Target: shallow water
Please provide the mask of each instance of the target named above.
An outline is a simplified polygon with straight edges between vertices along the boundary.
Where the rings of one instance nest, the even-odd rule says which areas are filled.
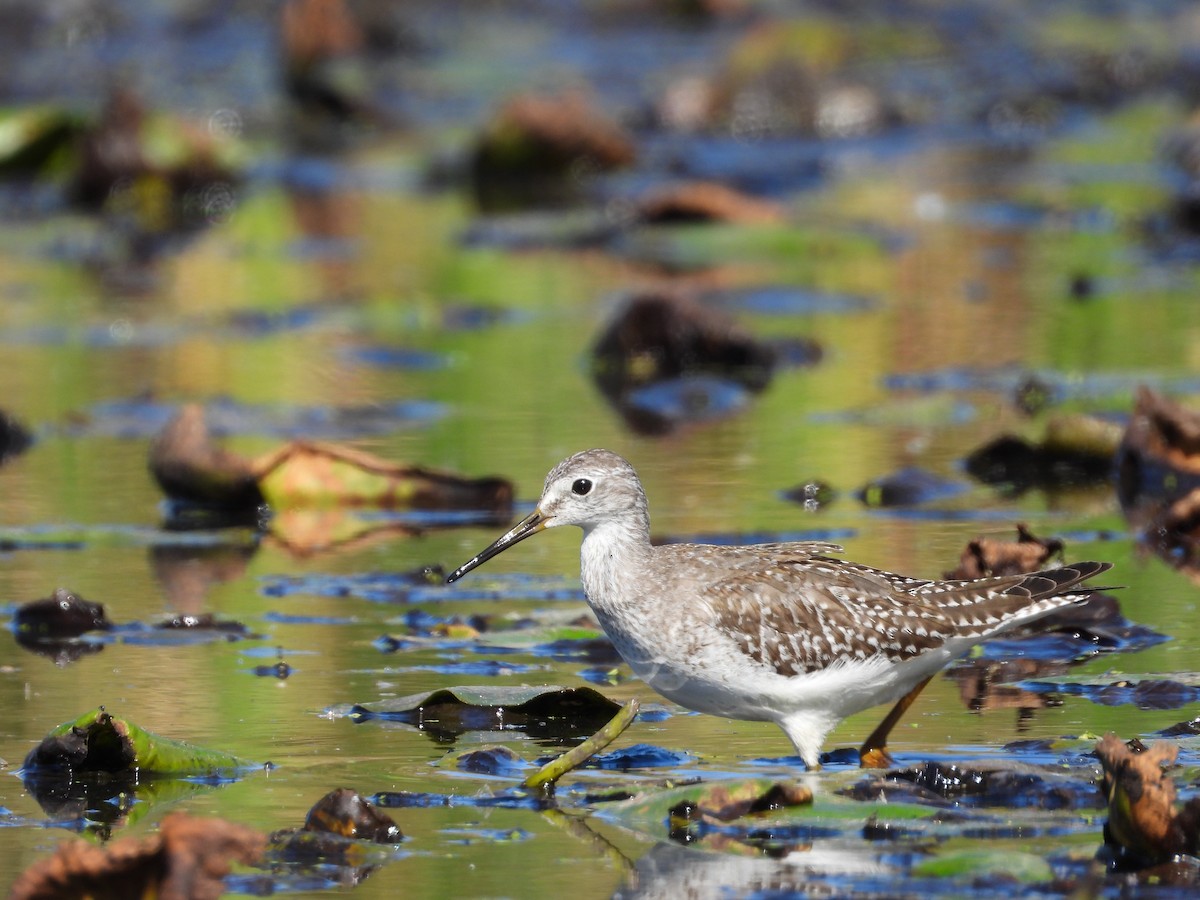
[[[1059,878],[1078,877],[1102,843],[1097,811],[974,810],[959,831],[926,823],[894,840],[864,835],[863,825],[884,803],[801,819],[813,831],[780,839],[790,852],[749,857],[670,845],[664,821],[644,822],[578,798],[579,791],[692,778],[797,777],[791,746],[775,727],[693,715],[658,698],[621,666],[486,640],[519,617],[560,624],[581,616],[576,533],[551,532],[519,546],[452,587],[417,587],[388,601],[361,588],[365,575],[458,566],[502,531],[439,517],[400,517],[407,533],[372,529],[396,520],[352,517],[356,536],[332,550],[306,550],[284,510],[265,533],[164,531],[164,500],[146,470],[147,449],[167,410],[192,399],[207,404],[227,447],[257,455],[296,435],[343,441],[381,456],[516,482],[519,513],[536,500],[545,471],[563,455],[591,446],[611,447],[634,462],[648,491],[655,534],[720,541],[806,537],[837,540],[854,560],[929,578],[952,568],[969,539],[1012,536],[1014,522],[1066,540],[1068,557],[1111,560],[1124,616],[1171,639],[1136,652],[1093,656],[1070,674],[1186,675],[1200,670],[1196,585],[1142,548],[1107,485],[1008,496],[970,480],[960,462],[970,451],[1006,430],[1038,437],[1044,418],[1024,419],[1010,395],[1026,372],[1050,384],[1057,407],[1124,416],[1143,382],[1194,400],[1200,331],[1194,246],[1183,232],[1154,241],[1175,174],[1156,153],[1165,133],[1187,115],[1185,100],[1167,90],[1135,93],[1113,106],[1079,104],[1052,127],[1018,141],[947,112],[936,121],[865,140],[648,138],[650,163],[604,190],[662,179],[658,158],[765,191],[787,207],[784,226],[645,229],[585,250],[460,240],[481,221],[465,190],[418,188],[430,149],[453,144],[507,92],[561,72],[607,73],[601,97],[619,106],[675,71],[695,68],[742,33],[738,24],[681,32],[660,23],[604,22],[495,8],[486,23],[424,10],[414,26],[437,50],[380,70],[382,96],[413,118],[410,127],[331,161],[294,160],[259,132],[252,182],[236,206],[176,251],[137,271],[106,261],[104,225],[12,195],[0,219],[0,407],[35,431],[35,446],[0,466],[0,606],[7,613],[62,586],[103,605],[116,624],[155,622],[168,613],[207,613],[245,624],[253,637],[199,641],[120,630],[61,667],[0,637],[0,883],[5,884],[86,823],[55,820],[14,775],[26,753],[53,727],[99,705],[152,731],[274,765],[225,785],[192,785],[138,806],[114,832],[142,834],[171,809],[225,817],[266,831],[297,826],[322,793],[343,785],[369,796],[405,790],[467,800],[508,792],[518,779],[460,772],[456,754],[498,741],[530,761],[561,747],[513,732],[463,734],[451,743],[404,726],[331,717],[327,709],[462,684],[592,684],[617,701],[638,697],[646,713],[616,745],[649,744],[696,758],[674,766],[576,772],[561,789],[566,817],[551,810],[449,804],[391,810],[408,840],[356,890],[356,896],[678,895],[689,883],[751,893],[773,883],[838,892],[1013,895],[1013,884],[920,874],[913,864],[948,847],[990,846],[1047,858]],[[625,292],[667,278],[665,262],[762,338],[813,337],[826,351],[818,365],[783,369],[738,412],[657,437],[634,434],[592,383],[587,354]],[[898,762],[1030,763],[1091,779],[1090,740],[1025,756],[1004,748],[1011,741],[1089,735],[1145,736],[1197,715],[1197,704],[1164,710],[1102,705],[1068,693],[1048,709],[967,710],[953,679],[936,679],[892,736]],[[273,109],[257,56],[272,25],[248,14],[239,38],[208,22],[204,41],[166,62],[161,44],[138,63],[164,72],[152,96],[185,111],[238,107],[251,127]],[[6,75],[11,100],[78,95],[109,55],[162,25],[159,14],[103,26],[61,70],[33,52]],[[916,508],[869,510],[853,494],[867,482],[913,464],[969,488]],[[482,641],[422,638],[385,653],[380,637],[411,637],[414,614],[490,618]],[[838,498],[815,514],[782,496],[811,478],[832,484]],[[883,713],[876,709],[841,724],[827,748],[856,747]],[[837,763],[805,780],[827,799],[863,776]],[[936,86],[962,59],[930,57],[900,72]],[[1165,5],[1152,34],[1183,51],[1171,27],[1184,12]],[[970,89],[982,96],[1000,60],[979,56]],[[252,673],[280,658],[295,669],[285,681]],[[1090,296],[1071,297],[1071,279],[1083,272],[1096,284]],[[642,52],[659,29],[674,36],[659,55]],[[1030,40],[1010,22],[1009,51]],[[311,221],[337,224],[332,234],[309,234]],[[299,896],[320,895],[317,884],[293,884]],[[416,77],[407,95],[388,78]],[[1198,764],[1185,738],[1183,762]]]

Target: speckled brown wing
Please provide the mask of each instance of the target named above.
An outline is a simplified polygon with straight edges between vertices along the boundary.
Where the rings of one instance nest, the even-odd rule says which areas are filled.
[[[777,560],[768,568],[755,573],[738,572],[737,577],[714,583],[701,593],[712,606],[717,625],[749,657],[786,676],[824,669],[839,659],[865,659],[882,653],[891,659],[907,659],[944,642],[953,632],[953,624],[920,606],[886,580],[863,571],[828,573],[804,564]]]
[[[881,655],[893,661],[907,660],[956,637],[981,639],[1003,628],[1008,620],[1044,601],[1053,606],[1070,603],[1087,596],[1087,589],[1069,593],[1080,582],[1108,568],[1107,564],[1085,563],[1045,573],[994,577],[964,582],[939,582],[908,578],[872,568],[819,557],[793,559],[772,557],[761,569],[751,572],[742,566],[735,576],[708,584],[700,593],[713,610],[716,624],[749,657],[786,676],[822,669],[839,660],[856,660]],[[1061,604],[1050,603],[1051,598],[1061,598]]]

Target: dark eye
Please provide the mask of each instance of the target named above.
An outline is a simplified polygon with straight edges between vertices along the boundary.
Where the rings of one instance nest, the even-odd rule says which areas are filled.
[[[584,478],[576,479],[572,486],[572,492],[577,495],[583,496],[589,493],[593,486],[593,484],[591,480]]]

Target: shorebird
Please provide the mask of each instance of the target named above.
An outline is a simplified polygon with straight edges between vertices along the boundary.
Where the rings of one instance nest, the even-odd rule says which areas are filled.
[[[910,578],[836,558],[843,548],[827,542],[796,542],[735,546],[689,544],[651,545],[648,500],[633,466],[614,452],[594,448],[566,458],[549,472],[536,510],[448,576],[448,584],[515,544],[547,528],[570,524],[582,528],[581,575],[587,601],[619,653],[641,679],[668,699],[696,711],[736,719],[774,722],[785,732],[808,769],[819,768],[821,746],[828,733],[847,716],[890,701],[896,704],[859,750],[863,766],[888,765],[887,738],[893,727],[934,674],[979,642],[1087,598],[1095,591],[1080,584],[1111,567],[1107,562],[1085,562],[1032,574],[949,581]]]

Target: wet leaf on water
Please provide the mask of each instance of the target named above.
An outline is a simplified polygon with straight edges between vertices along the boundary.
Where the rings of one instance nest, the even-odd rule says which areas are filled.
[[[456,766],[463,771],[480,774],[506,776],[513,776],[530,765],[514,751],[509,748],[501,746],[490,746],[460,754],[456,759]]]
[[[919,877],[974,879],[997,876],[1003,879],[1026,883],[1049,882],[1054,879],[1054,870],[1043,856],[1006,849],[1002,850],[963,850],[938,853],[931,858],[919,861],[913,866],[912,874]]]
[[[1195,573],[1200,545],[1200,414],[1144,387],[1138,393],[1134,410],[1127,427],[1117,458],[1117,491],[1123,513],[1132,525],[1141,530],[1146,543],[1171,565]]]
[[[1046,539],[1035,536],[1024,523],[1017,523],[1017,537],[1016,541],[1003,541],[985,537],[977,538],[969,543],[962,553],[958,567],[945,573],[944,577],[949,580],[973,579],[995,575],[1025,574],[1035,572],[1047,567],[1053,559],[1063,560],[1064,542],[1055,538]]]
[[[1193,798],[1180,808],[1176,808],[1176,787],[1167,770],[1175,764],[1178,746],[1165,742],[1157,742],[1142,752],[1134,752],[1114,734],[1106,734],[1095,747],[1104,772],[1102,790],[1108,804],[1108,819],[1105,829],[1105,841],[1115,847],[1127,863],[1139,867],[1165,862],[1180,853],[1195,854],[1200,843],[1200,798]]]
[[[578,178],[569,177],[582,164],[595,171],[608,171],[625,167],[634,162],[637,152],[633,139],[618,122],[611,120],[578,91],[556,95],[522,94],[510,100],[498,111],[477,136],[472,153],[471,172],[476,198],[481,208],[487,212],[532,206],[559,206],[563,200],[577,196],[582,189]]]
[[[592,688],[485,686],[462,686],[372,703],[332,708],[328,714],[346,716],[358,722],[377,720],[405,722],[441,738],[451,738],[466,731],[519,729],[532,734],[589,734],[606,723],[622,707]]]
[[[1020,436],[1002,435],[971,452],[965,460],[965,469],[978,481],[1017,493],[1033,488],[1053,488],[1095,484],[1107,481],[1112,476],[1114,460],[1122,429],[1119,424],[1094,417],[1080,415],[1055,417],[1050,422],[1042,442],[1031,442]]]
[[[632,798],[604,805],[602,814],[629,827],[661,836],[665,824],[669,822],[684,829],[698,822],[729,822],[751,815],[807,808],[813,801],[812,792],[802,785],[765,779],[749,779],[729,782],[705,783],[645,790]],[[861,827],[862,806],[857,804],[846,820],[857,819],[857,827]]]
[[[1189,721],[1177,723],[1161,730],[1157,732],[1160,736],[1167,737],[1187,737],[1200,735],[1200,717]]]
[[[379,843],[394,844],[404,840],[401,830],[391,817],[379,811],[364,797],[353,789],[339,788],[322,797],[308,812],[304,826],[304,831],[326,833],[348,838]]]
[[[142,776],[233,775],[254,765],[229,754],[198,747],[178,740],[158,736],[145,731],[135,724],[113,717],[101,707],[54,729],[26,756],[22,773],[27,781],[66,777],[75,778],[85,773],[131,773]]]
[[[254,510],[264,501],[251,460],[216,445],[209,431],[204,408],[196,404],[186,404],[162,429],[152,442],[149,452],[149,469],[161,489],[170,498],[213,506]]]
[[[21,605],[15,613],[12,626],[18,641],[22,643],[76,637],[93,630],[107,630],[113,627],[106,615],[104,605],[86,600],[64,588],[56,588],[50,597]]]
[[[1050,810],[1095,808],[1103,805],[1091,777],[1078,778],[1057,771],[987,767],[975,768],[949,763],[930,761],[921,765],[866,778],[845,791],[845,795],[859,799],[886,797],[942,805],[941,801],[952,801],[955,806],[1046,809]]]
[[[266,841],[265,836],[249,828],[217,818],[200,818],[177,812],[164,816],[157,834],[144,838],[124,837],[102,848],[78,839],[61,844],[55,854],[34,864],[19,876],[10,889],[10,900],[85,896],[99,900],[123,898],[156,898],[160,900],[205,900],[221,896],[225,890],[223,879],[235,862],[248,865],[260,860]]]
[[[336,445],[296,441],[255,461],[254,467],[263,496],[273,506],[338,504],[449,509],[511,510],[513,496],[512,485],[508,480],[492,477],[472,479],[423,467],[392,462],[364,452]]]
[[[773,351],[725,313],[704,304],[689,295],[669,292],[650,292],[631,296],[592,348],[594,378],[603,393],[615,402],[629,391],[640,386],[691,376],[705,375],[719,377],[738,383],[746,390],[759,392],[770,383],[776,362]]]
[[[512,485],[507,480],[493,477],[470,479],[446,472],[388,461],[368,453],[334,444],[294,441],[252,461],[215,445],[207,426],[204,408],[189,403],[164,427],[151,446],[149,468],[164,492],[170,497],[220,507],[254,509],[264,502],[279,508],[335,505],[487,510],[508,513],[512,506]]]

